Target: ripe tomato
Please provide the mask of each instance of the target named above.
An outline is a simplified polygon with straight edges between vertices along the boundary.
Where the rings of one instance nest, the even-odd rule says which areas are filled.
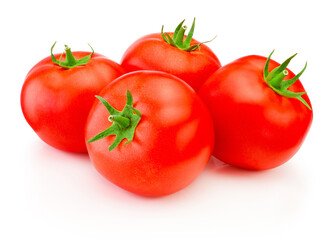
[[[156,70],[170,73],[178,77],[186,82],[197,91],[210,75],[218,69],[221,65],[215,54],[205,45],[191,38],[194,32],[195,20],[194,21],[188,36],[184,35],[187,26],[182,26],[183,22],[181,22],[174,33],[158,33],[147,35],[139,39],[130,46],[123,55],[121,65],[129,72],[139,70]]]
[[[97,100],[94,104],[87,120],[85,133],[86,137],[88,152],[94,166],[108,180],[122,188],[134,193],[147,196],[160,196],[173,193],[187,186],[201,173],[209,159],[213,149],[214,135],[212,120],[205,105],[191,87],[179,79],[167,73],[152,71],[139,71],[123,75],[102,90],[99,98],[102,102]],[[108,122],[109,115],[113,123]],[[125,108],[122,112],[116,111]],[[125,95],[127,91],[127,102]],[[126,137],[129,141],[124,140]]]
[[[247,56],[239,59],[223,67],[213,74],[200,89],[199,94],[207,105],[213,118],[215,131],[215,146],[213,155],[223,161],[238,167],[255,170],[262,170],[276,167],[288,161],[298,150],[302,144],[311,125],[313,113],[310,107],[311,103],[301,83],[298,79],[306,67],[296,76],[286,67],[295,54],[281,65],[270,59],[271,54],[268,59],[260,56]],[[274,71],[268,73],[268,67]]]
[[[27,121],[32,128],[43,141],[56,148],[63,150],[75,152],[87,152],[86,145],[84,138],[84,126],[90,109],[94,101],[94,96],[107,84],[124,73],[124,71],[120,65],[97,53],[91,54],[87,52],[73,52],[66,46],[66,54],[61,55],[61,59],[67,59],[63,62],[59,62],[60,54],[56,54],[43,59],[32,68],[27,75],[21,91],[21,105],[23,113]],[[53,56],[55,63],[52,61]]]

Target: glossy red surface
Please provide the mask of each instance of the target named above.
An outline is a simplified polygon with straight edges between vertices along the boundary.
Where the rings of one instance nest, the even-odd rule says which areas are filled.
[[[50,56],[41,61],[32,68],[27,75],[21,91],[21,105],[23,113],[28,123],[43,141],[56,148],[63,150],[75,152],[85,152],[87,151],[84,139],[84,128],[87,116],[95,98],[94,95],[100,92],[103,87],[125,72],[120,65],[95,52],[91,59],[87,65],[79,66],[69,69],[65,69],[53,63]],[[74,58],[79,59],[91,53],[86,52],[73,52]],[[60,54],[54,55],[58,59]],[[65,53],[61,58],[65,60]]]
[[[294,98],[287,98],[277,94],[266,84],[263,78],[263,69],[266,61],[266,57],[256,56],[248,56],[239,59],[229,64],[224,66],[212,75],[200,89],[199,94],[207,105],[210,111],[214,122],[215,130],[215,147],[213,155],[219,159],[235,166],[248,169],[259,170],[274,168],[286,162],[297,152],[304,140],[312,122],[313,112],[298,100]],[[296,83],[288,89],[294,92],[303,92],[305,91],[299,79]],[[270,71],[280,65],[271,59],[269,66]],[[284,80],[290,79],[296,76],[288,69],[289,73]],[[307,94],[301,95],[307,102],[310,106],[310,101]]]
[[[186,82],[197,91],[210,75],[216,71],[221,65],[218,59],[208,46],[204,44],[200,45],[200,50],[195,50],[190,52],[184,51],[170,45],[163,40],[160,33],[156,33],[154,34],[146,35],[135,42],[127,49],[122,58],[122,65],[128,72],[139,70],[155,70],[170,73],[178,77]],[[199,42],[193,39],[192,40],[191,45],[198,44]],[[172,36],[173,32],[168,34]]]
[[[142,113],[142,118],[138,125],[132,142],[125,144],[126,140],[122,142],[113,150],[109,152],[108,149],[116,137],[110,136],[94,142],[87,144],[89,155],[96,169],[106,178],[118,186],[134,193],[150,196],[160,196],[173,193],[187,186],[202,172],[212,153],[214,141],[214,134],[212,120],[207,108],[196,93],[185,83],[179,79],[167,73],[148,71],[140,71],[124,75],[107,86],[99,95],[107,101],[115,108],[121,111],[126,103],[126,91],[129,90],[132,94],[134,102],[133,106]],[[108,120],[109,114],[101,102],[96,101],[87,120],[86,131],[86,140],[90,139],[112,125]]]

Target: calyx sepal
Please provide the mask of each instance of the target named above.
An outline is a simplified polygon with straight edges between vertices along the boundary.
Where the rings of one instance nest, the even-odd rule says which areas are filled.
[[[195,50],[198,49],[200,50],[200,45],[206,43],[210,42],[214,40],[216,36],[211,40],[202,42],[198,44],[192,45],[190,46],[194,32],[195,26],[195,17],[194,19],[191,28],[185,40],[184,41],[185,33],[186,29],[187,31],[187,26],[183,25],[183,24],[185,20],[182,21],[176,28],[173,34],[173,35],[172,39],[169,34],[165,32],[166,33],[163,32],[164,26],[165,25],[162,26],[161,33],[162,38],[169,44],[179,49],[190,52]]]
[[[64,51],[61,55],[58,61],[56,59],[53,53],[53,49],[56,43],[56,42],[52,45],[51,50],[51,56],[53,63],[54,63],[63,68],[68,69],[73,68],[79,66],[88,64],[91,58],[94,53],[94,49],[88,44],[92,51],[92,53],[80,59],[75,59],[71,51],[71,48],[64,44],[65,48],[66,57],[64,61],[62,61],[62,57],[64,53]]]
[[[116,137],[113,143],[109,146],[109,152],[118,146],[122,140],[126,139],[128,140],[125,144],[129,143],[133,140],[136,128],[141,119],[142,115],[141,112],[133,107],[133,99],[132,95],[128,89],[127,92],[127,101],[125,106],[123,110],[119,111],[112,107],[105,99],[97,95],[94,97],[98,98],[107,109],[110,115],[107,119],[113,124],[108,128],[86,142],[89,143],[96,141],[111,135],[115,135]]]
[[[286,69],[290,62],[297,54],[297,53],[293,55],[287,59],[279,66],[275,68],[270,72],[269,71],[269,62],[274,50],[273,50],[268,57],[265,64],[263,72],[264,79],[267,85],[278,94],[284,96],[288,98],[295,98],[302,102],[307,108],[311,110],[311,108],[307,102],[301,97],[304,94],[306,94],[306,92],[293,92],[287,89],[291,86],[296,82],[303,73],[305,70],[307,66],[307,61],[304,67],[296,76],[291,79],[287,80],[283,80],[288,74],[289,73]]]

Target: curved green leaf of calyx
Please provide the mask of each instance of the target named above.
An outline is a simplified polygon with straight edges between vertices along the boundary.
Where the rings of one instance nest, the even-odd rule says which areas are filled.
[[[303,103],[309,110],[312,110],[308,103],[300,96],[296,97],[296,99],[297,99]]]
[[[289,80],[283,81],[281,85],[282,88],[285,89],[286,89],[295,83],[300,77],[303,73],[307,67],[307,62],[306,62],[304,67],[296,76]]]
[[[164,40],[169,44],[170,44],[168,37],[164,34],[163,29],[164,29],[164,25],[162,25],[161,31],[161,35]]]
[[[113,108],[105,99],[101,97],[96,95],[95,97],[99,99],[106,108],[108,111],[110,115],[118,115],[120,112]]]
[[[307,93],[305,92],[300,92],[296,93],[288,90],[288,88],[294,84],[304,72],[307,66],[307,61],[304,67],[296,76],[291,79],[287,80],[283,80],[288,74],[289,73],[287,69],[286,69],[290,62],[297,54],[292,55],[292,56],[287,59],[279,66],[275,68],[270,72],[269,71],[269,62],[274,51],[274,49],[268,57],[265,64],[263,72],[264,79],[267,85],[271,88],[278,94],[284,96],[288,98],[295,98],[302,102],[307,108],[311,110],[311,108],[308,104],[301,96]]]
[[[213,41],[217,36],[216,35],[213,39],[199,43],[200,44],[193,45],[185,49],[185,51],[189,51],[187,52],[192,51],[193,51],[197,49],[201,50],[200,49],[200,45],[206,43]]]
[[[185,48],[189,48],[191,43],[194,32],[195,26],[195,18],[194,18],[191,28],[184,42],[183,43],[183,47]]]
[[[133,98],[131,94],[128,89],[126,94],[127,98],[126,104],[123,110],[119,111],[115,109],[103,98],[99,96],[96,96],[107,109],[110,115],[107,119],[113,124],[108,128],[94,137],[87,141],[87,143],[90,143],[112,135],[116,135],[114,142],[110,145],[109,150],[110,151],[117,147],[122,141],[122,140],[127,139],[126,145],[133,140],[136,128],[141,119],[142,115],[141,112],[133,107]]]
[[[163,32],[164,26],[165,25],[162,26],[161,33],[162,38],[169,44],[175,47],[184,51],[189,51],[187,52],[193,51],[197,49],[201,50],[200,49],[201,44],[207,43],[212,41],[216,38],[215,37],[211,40],[202,42],[198,44],[192,45],[191,44],[192,39],[193,37],[195,26],[195,17],[189,32],[187,36],[185,38],[185,32],[187,28],[187,26],[183,25],[183,24],[185,20],[182,21],[176,28],[173,34],[173,35],[172,39],[168,34]]]
[[[88,64],[91,58],[94,53],[94,49],[92,48],[90,44],[88,44],[92,51],[92,53],[80,59],[75,59],[72,53],[70,48],[66,45],[64,45],[65,47],[66,58],[63,62],[62,60],[61,62],[64,51],[61,55],[58,61],[56,59],[53,53],[53,49],[56,43],[56,42],[52,45],[51,50],[51,57],[53,62],[63,68],[68,69]]]
[[[266,80],[269,73],[269,62],[273,53],[274,53],[275,49],[270,53],[270,54],[267,59],[265,64],[263,72],[264,78]]]
[[[185,18],[176,28],[173,35],[173,40],[176,41],[179,31],[182,29],[182,26],[185,20]]]
[[[275,74],[277,74],[285,70],[289,64],[292,59],[298,54],[296,53],[290,57],[283,62],[280,66],[276,68],[276,70]]]

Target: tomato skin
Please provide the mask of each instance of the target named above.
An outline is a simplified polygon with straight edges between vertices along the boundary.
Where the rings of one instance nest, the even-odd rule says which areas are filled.
[[[224,162],[242,168],[254,170],[261,170],[270,169],[279,166],[289,160],[298,150],[302,144],[312,123],[313,112],[297,99],[293,98],[287,98],[277,94],[265,83],[263,76],[263,69],[266,61],[265,57],[252,55],[241,58],[229,64],[224,66],[212,75],[200,89],[199,94],[206,104],[213,118],[215,131],[215,146],[213,154],[214,156]],[[304,92],[305,90],[299,80],[288,89],[294,92]],[[269,67],[270,71],[281,64],[271,60]],[[289,74],[283,80],[292,79],[295,75],[288,69]],[[301,95],[311,107],[311,104],[307,94]]]
[[[197,91],[212,73],[222,66],[221,65],[216,55],[212,52],[210,48],[203,44],[200,46],[200,50],[195,50],[190,52],[184,51],[172,46],[164,41],[160,33],[153,33],[145,36],[139,39],[128,48],[122,57],[121,64],[128,72],[139,70],[156,70],[170,73],[178,77],[186,82]],[[197,40],[192,39],[191,45],[199,44]],[[172,37],[173,33],[168,34]]]
[[[206,107],[197,94],[185,83],[179,79],[167,73],[152,71],[139,71],[128,73],[114,81],[104,88],[99,95],[108,101],[115,109],[122,110],[126,102],[126,90],[132,92],[134,108],[142,112],[142,117],[136,128],[135,134],[132,142],[125,144],[126,139],[119,144],[116,148],[109,152],[108,149],[114,140],[116,136],[109,136],[100,140],[87,144],[88,152],[93,164],[100,174],[116,185],[133,193],[146,196],[163,196],[179,191],[188,185],[202,172],[212,153],[214,141],[214,133],[212,120]],[[108,120],[109,114],[104,106],[97,100],[94,104],[88,118],[85,131],[86,141],[108,128],[111,124]]]
[[[50,56],[42,60],[33,67],[27,75],[21,91],[21,106],[25,119],[41,139],[49,145],[58,149],[73,152],[87,152],[86,145],[84,139],[84,126],[90,109],[95,99],[94,95],[100,92],[102,88],[114,79],[125,73],[120,65],[95,52],[87,64],[69,69],[65,69],[53,63]],[[73,56],[77,59],[79,59],[90,54],[89,52],[73,52]],[[61,54],[55,54],[57,60]],[[64,53],[61,60],[66,58]]]

